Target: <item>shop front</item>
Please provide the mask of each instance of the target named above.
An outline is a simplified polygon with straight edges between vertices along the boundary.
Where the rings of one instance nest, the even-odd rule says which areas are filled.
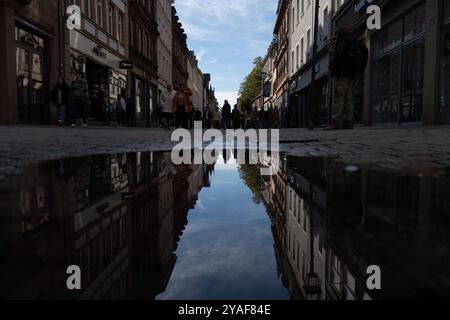
[[[427,49],[431,55],[431,50],[426,45],[426,19],[431,19],[431,15],[427,15],[427,1],[413,1],[403,2],[388,0],[371,2],[380,6],[382,14],[382,23],[381,30],[368,30],[366,23],[367,17],[365,8],[370,4],[367,0],[346,3],[337,14],[335,18],[335,30],[343,26],[348,27],[356,38],[369,48],[370,55],[368,64],[365,73],[358,75],[355,85],[353,99],[355,123],[362,123],[366,125],[387,124],[418,123],[424,123],[424,103],[425,99],[424,95]],[[428,108],[435,108],[431,104]]]
[[[135,110],[132,115],[135,126],[151,126],[156,125],[157,120],[155,106],[157,105],[156,101],[157,97],[157,85],[152,82],[147,73],[142,71],[137,67],[131,75],[130,85],[131,89],[131,99],[132,103],[135,107]]]
[[[313,120],[315,126],[323,126],[328,125],[331,113],[330,109],[329,80],[328,74],[329,56],[328,54],[319,55],[319,59],[313,71],[316,73],[315,88],[315,102],[313,108],[311,105],[311,81],[312,75],[310,66],[300,70],[300,74],[296,75],[289,85],[289,96],[290,106],[289,106],[292,117],[291,124],[295,127],[307,127],[308,123],[308,116],[309,112],[312,112]]]
[[[425,52],[425,21],[426,17],[424,4],[420,4],[406,12],[374,35],[372,39],[373,50],[372,54],[371,98],[372,124],[389,123],[423,122],[423,96]]]
[[[19,23],[16,23],[15,31],[16,51],[17,100],[18,116],[20,123],[39,124],[46,124],[50,123],[50,108],[47,101],[49,74],[49,69],[47,63],[47,47],[49,38]]]
[[[90,97],[89,119],[91,123],[100,124],[115,124],[117,121],[117,111],[115,105],[119,94],[126,92],[128,87],[127,78],[127,71],[120,69],[120,63],[124,58],[108,50],[98,43],[88,38],[82,34],[76,31],[72,31],[70,35],[71,47],[71,73],[74,79],[77,73],[84,74],[89,85],[89,99]]]

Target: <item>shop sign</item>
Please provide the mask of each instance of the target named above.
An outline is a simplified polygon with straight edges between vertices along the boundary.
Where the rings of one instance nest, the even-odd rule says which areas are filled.
[[[269,82],[265,82],[264,85],[264,89],[263,91],[264,95],[262,95],[266,98],[267,97],[271,97],[271,83]]]
[[[364,9],[369,5],[373,4],[377,2],[376,0],[359,0],[357,1],[356,2],[354,8],[355,9],[355,13],[359,14]]]
[[[297,89],[297,80],[293,80],[295,81],[292,81],[290,87],[291,91],[293,91]]]
[[[120,69],[129,70],[135,69],[134,68],[134,62],[130,60],[126,60],[124,61],[120,61],[119,64]]]
[[[100,57],[104,59],[106,59],[107,55],[106,54],[103,50],[104,49],[100,46],[97,46],[93,48],[93,53],[99,57]]]

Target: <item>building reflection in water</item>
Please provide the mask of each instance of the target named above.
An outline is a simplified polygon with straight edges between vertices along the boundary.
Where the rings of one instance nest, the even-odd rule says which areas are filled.
[[[362,169],[357,171],[349,170],[331,159],[317,159],[285,157],[278,175],[261,178],[261,193],[271,215],[279,260],[280,270],[293,298],[304,299],[355,300],[450,297],[450,178],[421,175],[414,177]],[[366,288],[367,268],[371,265],[379,265],[382,271],[382,290],[372,292]]]
[[[208,187],[210,175],[215,166],[199,165],[173,166],[169,154],[149,153],[121,154],[110,156],[97,156],[51,162],[29,169],[15,186],[4,186],[0,196],[3,209],[0,230],[0,296],[9,299],[152,299],[165,290],[176,260],[175,250],[186,225],[188,211],[195,206],[198,194],[203,187]],[[82,271],[82,292],[70,293],[66,287],[66,268],[70,265],[79,265]]]

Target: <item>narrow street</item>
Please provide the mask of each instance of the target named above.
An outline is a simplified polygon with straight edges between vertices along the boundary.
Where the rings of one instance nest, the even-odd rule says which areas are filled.
[[[374,304],[366,305],[361,313],[345,304],[326,304],[330,301],[450,300],[450,0],[59,0],[0,0],[0,267],[0,300],[57,301],[111,301],[142,300],[144,318],[189,320],[222,319],[285,319],[305,317],[308,305],[316,318],[322,310],[344,309],[346,317],[383,309]],[[104,311],[115,309],[101,304],[101,317],[108,318]],[[48,315],[33,307],[20,309]],[[71,304],[65,311],[83,310]],[[129,317],[134,308],[122,307]],[[304,302],[321,301],[320,305]]]
[[[450,157],[450,140],[446,138],[450,136],[450,127],[446,126],[433,127],[404,126],[400,127],[364,127],[349,131],[328,132],[318,129],[314,131],[303,129],[282,129],[280,133],[280,152],[307,157],[321,157],[328,156],[337,157],[342,162],[349,165],[375,166],[387,170],[417,174],[428,172],[433,173],[448,172]],[[27,165],[36,162],[89,155],[152,151],[170,151],[177,143],[171,141],[171,132],[163,129],[133,128],[108,128],[102,127],[83,129],[40,127],[4,127],[0,128],[0,177],[17,174]]]

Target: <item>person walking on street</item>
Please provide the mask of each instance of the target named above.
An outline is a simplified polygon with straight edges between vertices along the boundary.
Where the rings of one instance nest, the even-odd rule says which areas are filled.
[[[162,91],[161,96],[162,115],[163,121],[163,127],[166,129],[170,130],[173,120],[173,103],[176,93],[173,89],[171,85],[169,85]]]
[[[173,102],[172,109],[173,113],[176,114],[176,118],[178,127],[181,127],[188,130],[188,120],[187,116],[191,111],[191,104],[189,98],[193,95],[192,91],[183,84],[181,84],[179,90],[175,95]]]
[[[241,115],[237,105],[235,105],[233,110],[232,113],[232,121],[234,130],[240,129],[241,127]]]
[[[368,58],[368,51],[366,47],[352,36],[347,27],[343,27],[338,30],[336,42],[330,66],[330,75],[334,82],[333,112],[331,125],[324,130],[353,129],[353,89],[357,74],[363,72],[366,66]]]
[[[86,127],[88,126],[89,102],[89,86],[82,73],[78,73],[75,80],[73,82],[71,88],[71,116],[72,127],[78,127],[77,121],[81,121],[81,126]]]
[[[222,127],[225,131],[226,130],[230,128],[230,120],[232,109],[231,111],[231,106],[228,101],[229,100],[225,100],[224,107],[223,105],[222,112]]]
[[[57,83],[52,90],[51,95],[51,100],[53,104],[57,109],[58,122],[61,127],[65,126],[67,110],[69,108],[70,100],[70,88],[63,77],[60,77]]]

